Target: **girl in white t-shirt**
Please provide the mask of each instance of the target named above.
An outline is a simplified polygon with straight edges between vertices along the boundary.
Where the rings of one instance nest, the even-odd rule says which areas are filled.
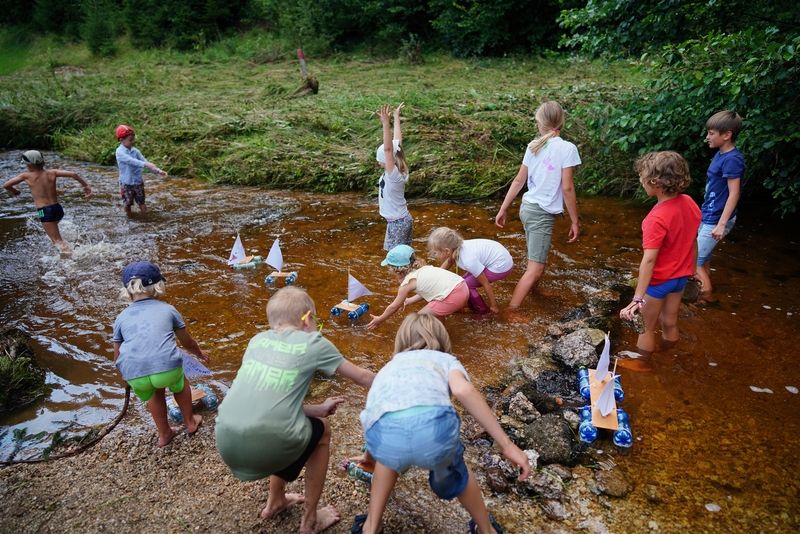
[[[563,213],[565,203],[571,220],[568,237],[570,243],[576,241],[580,233],[575,189],[573,179],[574,167],[581,163],[576,146],[560,137],[560,132],[565,122],[563,109],[557,102],[549,101],[540,105],[535,115],[540,136],[529,144],[519,171],[512,183],[496,218],[496,225],[502,228],[506,224],[507,210],[523,186],[527,184],[528,191],[523,195],[519,214],[525,230],[528,253],[527,269],[517,284],[508,307],[513,310],[520,306],[529,292],[536,287],[544,271],[551,240],[555,216]]]
[[[441,263],[440,268],[448,270],[455,264],[457,274],[459,268],[465,271],[463,277],[466,282],[470,292],[469,303],[471,307],[481,313],[499,312],[494,293],[491,283],[505,278],[510,275],[513,269],[513,260],[508,250],[496,241],[485,239],[474,239],[465,241],[457,231],[446,227],[438,227],[428,237],[428,250]],[[488,307],[476,288],[483,287],[489,302]]]
[[[424,299],[429,303],[419,313],[433,315],[443,323],[447,316],[463,309],[468,304],[469,290],[464,280],[454,273],[437,267],[425,265],[423,261],[416,258],[413,249],[406,245],[398,245],[388,252],[381,265],[387,266],[400,284],[396,298],[380,316],[371,315],[372,320],[366,327],[372,330],[399,310]],[[417,294],[412,297],[408,296],[413,292]]]
[[[392,105],[383,105],[377,113],[381,120],[383,129],[383,144],[377,148],[376,159],[384,170],[379,180],[379,189],[378,194],[380,215],[386,219],[387,227],[384,244],[384,250],[388,251],[400,244],[411,245],[412,239],[412,219],[404,197],[405,185],[409,177],[409,170],[402,144],[402,136],[400,122],[400,111],[405,106],[403,102],[393,111],[394,117],[394,140],[391,136],[389,121],[392,110]]]

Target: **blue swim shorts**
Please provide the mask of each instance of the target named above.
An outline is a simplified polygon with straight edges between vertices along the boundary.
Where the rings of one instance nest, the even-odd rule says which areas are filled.
[[[64,216],[64,212],[62,207],[58,202],[56,204],[45,206],[37,210],[37,215],[41,223],[50,222],[59,222]]]
[[[702,266],[706,263],[710,262],[713,250],[719,242],[710,235],[712,230],[715,228],[716,224],[701,224],[698,231],[697,244],[698,242],[698,249],[697,266]],[[734,226],[736,221],[736,217],[732,217],[726,225],[723,237],[727,235],[731,231]]]
[[[688,275],[670,280],[661,284],[649,286],[646,291],[646,295],[654,298],[661,299],[665,298],[669,293],[681,293],[683,290],[688,280]]]
[[[460,495],[466,488],[470,476],[463,458],[464,447],[459,438],[460,419],[453,406],[430,406],[413,408],[383,415],[366,433],[366,445],[369,452],[377,461],[398,473],[403,473],[413,465],[430,471],[429,482],[432,489],[439,498],[450,500]]]

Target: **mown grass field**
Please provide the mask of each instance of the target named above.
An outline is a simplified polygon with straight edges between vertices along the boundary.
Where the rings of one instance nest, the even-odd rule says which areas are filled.
[[[373,151],[381,141],[381,125],[374,113],[381,103],[406,103],[403,124],[404,145],[413,171],[408,194],[447,198],[488,197],[502,190],[517,172],[525,145],[536,135],[533,113],[541,101],[555,99],[570,113],[564,137],[578,144],[584,163],[577,179],[586,191],[593,188],[580,177],[598,173],[599,158],[593,158],[603,147],[589,146],[579,113],[571,113],[583,103],[613,97],[622,88],[638,81],[631,65],[595,63],[579,57],[558,56],[460,60],[444,56],[426,57],[424,64],[414,65],[402,59],[360,56],[306,57],[309,73],[319,80],[319,94],[297,98],[290,96],[303,80],[294,50],[282,50],[267,34],[253,33],[190,54],[164,50],[139,51],[121,42],[119,55],[110,59],[93,58],[83,46],[41,39],[11,46],[7,37],[0,57],[0,145],[9,148],[51,148],[76,159],[106,164],[114,164],[114,127],[123,122],[137,131],[137,145],[147,157],[169,172],[213,181],[328,191],[355,190],[372,191],[378,170]],[[606,155],[601,165],[616,167],[614,180],[631,180],[628,161],[615,162]]]

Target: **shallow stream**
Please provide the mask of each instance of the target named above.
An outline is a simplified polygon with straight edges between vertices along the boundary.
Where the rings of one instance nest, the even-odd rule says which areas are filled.
[[[284,283],[263,284],[269,267],[231,272],[225,262],[238,232],[248,253],[266,255],[273,241],[280,236],[286,270],[299,272],[298,284],[314,297],[326,336],[353,362],[378,370],[391,356],[394,336],[403,316],[401,312],[374,331],[366,331],[367,317],[352,323],[344,316],[330,318],[329,308],[346,296],[348,270],[375,294],[365,299],[377,314],[392,300],[396,287],[381,265],[384,227],[375,199],[358,194],[328,195],[204,184],[190,179],[146,175],[149,218],[126,217],[120,205],[116,169],[84,164],[46,154],[48,166],[77,171],[89,181],[95,194],[86,200],[73,180],[59,179],[59,198],[66,211],[60,232],[75,249],[71,258],[62,258],[43,232],[26,185],[21,196],[0,200],[0,322],[29,331],[40,362],[48,371],[49,394],[35,403],[0,416],[0,458],[13,450],[12,430],[25,428],[29,434],[55,430],[72,421],[85,425],[103,424],[114,418],[122,406],[124,386],[112,362],[111,332],[114,319],[125,305],[118,297],[121,268],[130,261],[147,259],[159,264],[168,282],[166,299],[182,313],[192,334],[211,355],[216,388],[232,382],[249,338],[266,327],[265,306],[270,295]],[[742,210],[735,230],[718,248],[714,258],[715,304],[683,306],[680,315],[681,341],[677,352],[658,358],[652,373],[621,372],[635,440],[630,451],[617,451],[608,439],[595,444],[603,456],[612,456],[637,489],[648,483],[660,487],[665,502],[649,509],[641,497],[643,517],[655,517],[664,531],[796,531],[800,525],[800,484],[797,473],[800,433],[800,386],[796,349],[800,308],[800,258],[792,224],[753,206]],[[650,207],[639,203],[597,198],[578,199],[583,234],[577,243],[567,244],[568,220],[557,220],[548,268],[538,294],[527,299],[521,312],[531,320],[524,324],[460,313],[447,320],[455,351],[478,387],[497,384],[515,360],[525,356],[527,344],[541,339],[548,325],[600,289],[635,275],[641,255],[640,222]],[[499,201],[459,203],[413,200],[409,205],[415,220],[415,248],[423,253],[428,232],[441,224],[458,229],[467,238],[487,237],[505,244],[517,261],[517,272],[494,285],[500,307],[507,303],[524,265],[525,242],[515,208],[504,230],[492,224]],[[358,414],[366,394],[359,388],[335,379],[315,385],[317,398],[335,394],[347,397],[349,406],[336,415],[350,421],[336,426],[346,444],[359,442]],[[23,171],[19,152],[0,153],[0,179],[5,180]],[[616,332],[612,351],[635,350],[635,333],[627,328]],[[709,512],[708,504],[717,504],[722,511]]]

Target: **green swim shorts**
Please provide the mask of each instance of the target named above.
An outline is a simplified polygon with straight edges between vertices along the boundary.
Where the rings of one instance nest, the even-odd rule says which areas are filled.
[[[156,389],[168,388],[174,393],[180,393],[184,387],[184,370],[182,366],[177,369],[133,379],[127,381],[141,401],[148,401],[154,394]]]

